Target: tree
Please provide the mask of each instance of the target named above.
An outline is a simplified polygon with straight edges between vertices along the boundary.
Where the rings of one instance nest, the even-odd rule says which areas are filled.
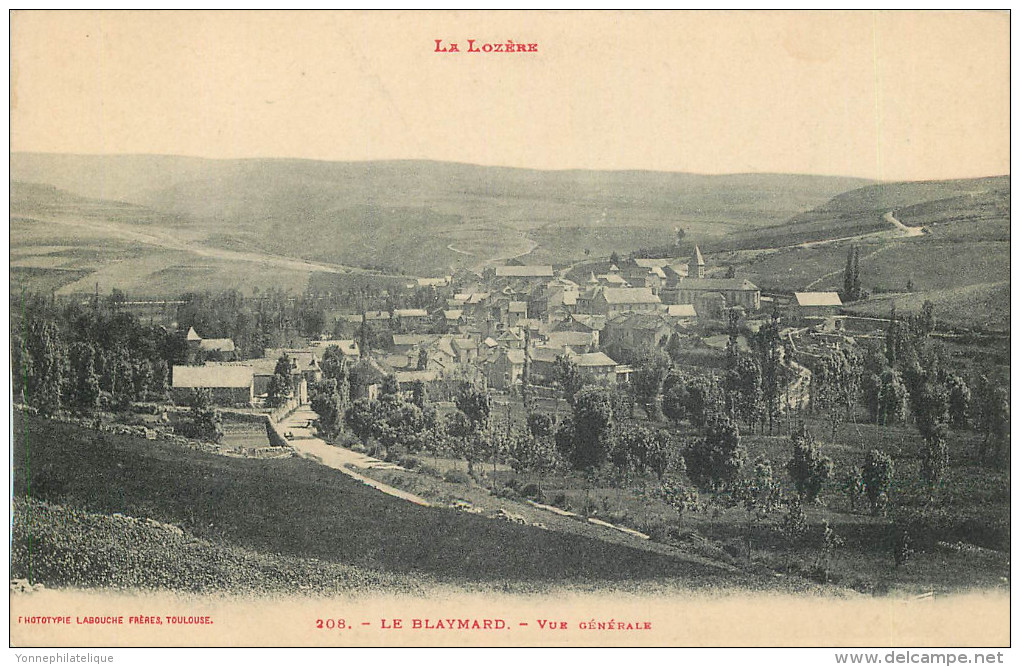
[[[865,493],[871,506],[872,514],[876,516],[880,514],[888,503],[894,472],[892,459],[886,454],[873,449],[868,453],[861,471],[861,477],[863,481]]]
[[[657,349],[652,349],[645,354],[638,363],[637,367],[632,375],[631,384],[636,398],[641,404],[649,418],[654,420],[659,418],[658,398],[664,381],[670,369],[670,362],[668,356],[663,352]]]
[[[689,378],[684,388],[685,403],[684,408],[687,416],[692,424],[699,428],[703,428],[712,417],[722,413],[721,389],[715,377],[695,376]]]
[[[674,367],[678,367],[681,361],[682,348],[679,333],[673,332],[670,336],[665,347],[665,351]]]
[[[968,426],[970,415],[971,391],[966,382],[959,376],[955,374],[950,374],[947,379],[949,394],[949,416],[952,427],[959,430],[964,429]]]
[[[195,389],[190,392],[187,401],[189,408],[189,417],[179,427],[185,437],[211,442],[219,442],[223,434],[221,418],[217,410],[213,407],[211,393],[206,389]]]
[[[344,415],[344,421],[347,426],[361,441],[363,445],[367,446],[374,432],[377,417],[376,402],[365,398],[361,398],[354,401],[347,409]]]
[[[985,375],[980,377],[978,385],[978,413],[977,418],[979,430],[983,436],[979,451],[979,457],[982,461],[993,460],[1002,461],[1008,449],[1006,443],[1009,438],[1010,424],[1010,406],[1008,388],[999,386],[994,386]]]
[[[273,376],[270,380],[267,387],[267,402],[270,407],[279,407],[285,404],[292,396],[292,386],[290,380],[292,366],[289,357],[284,353],[278,360],[275,367]]]
[[[553,420],[548,414],[539,412],[529,412],[526,419],[529,433],[535,438],[543,438],[550,437],[553,432]]]
[[[794,484],[801,503],[811,503],[816,501],[825,482],[832,478],[833,464],[831,459],[821,454],[820,450],[803,424],[792,436],[793,454],[786,466],[787,470]]]
[[[682,530],[684,516],[691,511],[696,511],[700,503],[697,489],[686,483],[683,479],[685,468],[682,457],[677,462],[677,475],[660,481],[660,492],[663,499],[677,514],[678,530]]]
[[[947,442],[949,415],[949,392],[944,384],[931,373],[921,375],[914,405],[915,417],[919,430],[925,442],[925,449],[921,457],[921,475],[928,485],[931,493],[942,480],[948,467],[948,449]]]
[[[747,520],[746,530],[748,554],[748,563],[752,558],[752,536],[756,525],[763,521],[782,505],[782,496],[780,486],[775,480],[771,464],[766,458],[761,457],[755,460],[753,474],[750,478],[743,480],[736,490],[735,498],[745,509]]]
[[[851,513],[856,512],[857,500],[865,494],[865,486],[862,469],[857,467],[852,467],[843,473],[840,479],[841,488],[847,495]]]
[[[743,421],[753,431],[754,425],[761,419],[763,410],[762,378],[760,366],[757,359],[751,355],[744,354],[737,356],[734,367],[727,372],[725,383],[729,402],[734,416]]]
[[[707,423],[705,437],[697,441],[688,451],[685,456],[688,473],[691,479],[699,488],[717,490],[736,479],[744,465],[746,453],[740,441],[739,430],[729,417],[717,414]]]
[[[753,346],[758,358],[759,365],[761,369],[763,406],[769,422],[769,433],[772,434],[775,420],[781,413],[781,398],[783,382],[783,347],[780,335],[780,317],[777,310],[773,310],[771,319],[768,324],[762,326],[752,339]]]
[[[611,396],[606,388],[595,386],[586,386],[578,392],[574,399],[573,412],[574,445],[571,452],[570,463],[575,470],[592,471],[603,464],[612,446],[612,430],[614,419]]]
[[[72,395],[72,402],[77,409],[86,414],[90,414],[99,409],[101,392],[99,377],[95,367],[95,351],[89,343],[75,343],[71,349],[72,382],[69,384]]]
[[[611,265],[618,267],[620,263],[620,258],[619,254],[615,251],[613,251],[610,256],[609,261]]]
[[[943,480],[948,469],[949,461],[949,456],[947,440],[948,432],[948,426],[944,421],[934,425],[925,438],[926,446],[921,458],[921,475],[929,487],[929,493],[934,494],[935,489]]]
[[[555,359],[554,364],[553,376],[562,389],[565,396],[568,402],[573,403],[574,397],[584,384],[584,378],[577,364],[566,355],[560,355]]]
[[[469,474],[474,472],[474,462],[482,457],[483,446],[482,435],[490,431],[491,402],[488,393],[465,382],[455,400],[458,410],[464,414],[470,427],[470,433],[460,440],[463,446],[461,452],[468,463]],[[492,450],[494,467],[495,465],[496,450]]]
[[[663,392],[662,405],[662,411],[667,418],[677,424],[678,424],[687,417],[687,407],[688,399],[686,386],[683,381],[675,383]]]

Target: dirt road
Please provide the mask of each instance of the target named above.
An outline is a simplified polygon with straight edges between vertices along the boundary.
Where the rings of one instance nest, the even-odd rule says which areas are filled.
[[[424,506],[430,506],[429,502],[418,496],[382,483],[359,474],[351,467],[363,469],[377,467],[398,467],[345,448],[333,446],[315,436],[312,429],[307,427],[308,421],[317,418],[317,413],[306,407],[297,410],[288,417],[279,423],[279,429],[286,434],[289,443],[299,455],[331,468],[338,470],[359,481],[386,494]]]

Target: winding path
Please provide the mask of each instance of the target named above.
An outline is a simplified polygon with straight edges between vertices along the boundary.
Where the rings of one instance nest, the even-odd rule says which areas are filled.
[[[310,420],[317,418],[317,413],[306,407],[302,407],[280,422],[279,429],[287,434],[286,438],[291,447],[301,456],[337,470],[369,486],[389,495],[423,506],[432,505],[421,497],[382,483],[357,473],[353,468],[365,469],[375,467],[397,468],[399,467],[355,452],[348,449],[331,445],[313,435],[312,429],[307,426]]]
[[[883,219],[894,226],[894,230],[882,230],[858,236],[803,243],[798,247],[813,247],[825,244],[843,241],[861,240],[871,237],[880,236],[884,238],[905,238],[923,236],[928,232],[925,227],[909,227],[894,217],[893,211],[883,214]],[[843,272],[843,268],[822,275],[805,286],[805,290],[810,290],[822,282]],[[883,245],[860,259],[870,259],[894,246]]]

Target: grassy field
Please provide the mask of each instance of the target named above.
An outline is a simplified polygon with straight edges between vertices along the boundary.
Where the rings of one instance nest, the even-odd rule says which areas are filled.
[[[827,565],[829,582],[868,593],[897,592],[915,594],[1008,586],[1010,551],[1010,477],[1008,466],[985,465],[975,460],[980,436],[970,430],[950,432],[950,465],[946,483],[929,505],[928,491],[919,480],[921,437],[914,426],[880,427],[864,423],[842,424],[832,437],[828,424],[815,416],[801,415],[827,456],[834,460],[836,476],[825,487],[818,504],[805,507],[809,531],[795,543],[781,532],[782,510],[752,529],[753,558],[758,565],[820,581],[822,523],[827,521],[844,545],[835,550]],[[513,490],[535,483],[542,491],[541,499],[572,511],[642,531],[665,544],[741,564],[747,564],[747,516],[742,508],[726,508],[724,503],[706,502],[702,510],[688,514],[679,526],[676,513],[660,498],[655,478],[633,479],[621,486],[605,475],[593,483],[579,474],[518,474],[500,465],[496,473],[496,488],[513,496]],[[872,517],[861,500],[854,510],[839,482],[839,474],[861,464],[871,448],[888,453],[894,460],[893,508],[886,514]],[[743,434],[749,464],[760,456],[768,458],[786,494],[793,494],[793,486],[783,467],[792,455],[792,445],[786,433],[774,435]],[[386,482],[431,498],[451,495],[451,484],[424,475],[372,470],[368,472]],[[905,566],[896,567],[890,543],[895,530],[908,530],[916,553]],[[491,466],[479,464],[480,485],[490,487]],[[512,419],[520,427],[524,415],[518,399],[512,403]],[[681,437],[695,438],[698,434],[685,424],[678,427]],[[504,420],[505,404],[496,405],[493,417]],[[431,466],[432,458],[422,455],[421,460]],[[956,350],[973,356],[976,351]]]
[[[739,585],[748,579],[727,577],[716,568],[662,553],[485,518],[448,509],[419,507],[374,491],[339,472],[302,459],[263,461],[218,457],[129,436],[101,435],[68,425],[16,413],[14,428],[14,496],[59,505],[74,513],[76,524],[93,525],[92,515],[122,514],[178,527],[186,535],[213,545],[210,549],[235,548],[273,559],[310,559],[382,572],[420,575],[453,585],[510,584],[535,589],[552,584],[587,588],[651,586],[698,587]],[[58,544],[63,555],[38,556],[73,567],[81,555]],[[81,581],[71,572],[58,569],[46,585],[70,585]],[[61,509],[40,527],[40,535],[53,534]],[[88,585],[107,585],[110,575],[99,573],[85,580]],[[35,529],[30,521],[22,535],[25,541]],[[15,562],[15,569],[22,573],[27,565]],[[14,553],[25,553],[26,546],[19,544]],[[102,549],[102,542],[90,542],[93,549]]]

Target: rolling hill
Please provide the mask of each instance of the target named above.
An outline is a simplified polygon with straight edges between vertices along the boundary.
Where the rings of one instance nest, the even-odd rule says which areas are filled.
[[[1009,176],[976,179],[871,185],[838,195],[822,206],[797,215],[785,224],[758,229],[730,239],[730,251],[717,253],[713,259],[719,264],[730,264],[767,291],[840,290],[846,253],[851,245],[859,245],[862,281],[871,298],[850,306],[857,313],[886,316],[894,305],[900,313],[917,311],[926,299],[934,302],[943,320],[959,328],[1009,331],[1010,233]],[[895,227],[887,217],[889,213],[905,227]]]
[[[11,157],[12,180],[50,185],[82,197],[140,205],[177,218],[227,243],[288,256],[346,265],[379,265],[417,275],[433,275],[460,267],[474,267],[516,256],[547,263],[566,262],[582,257],[585,249],[596,255],[670,242],[675,226],[684,227],[693,238],[720,238],[736,231],[775,224],[821,204],[837,194],[866,183],[859,179],[796,175],[752,174],[716,176],[662,172],[544,171],[422,161],[324,162],[301,160],[211,160],[165,156],[99,156],[15,154]]]

